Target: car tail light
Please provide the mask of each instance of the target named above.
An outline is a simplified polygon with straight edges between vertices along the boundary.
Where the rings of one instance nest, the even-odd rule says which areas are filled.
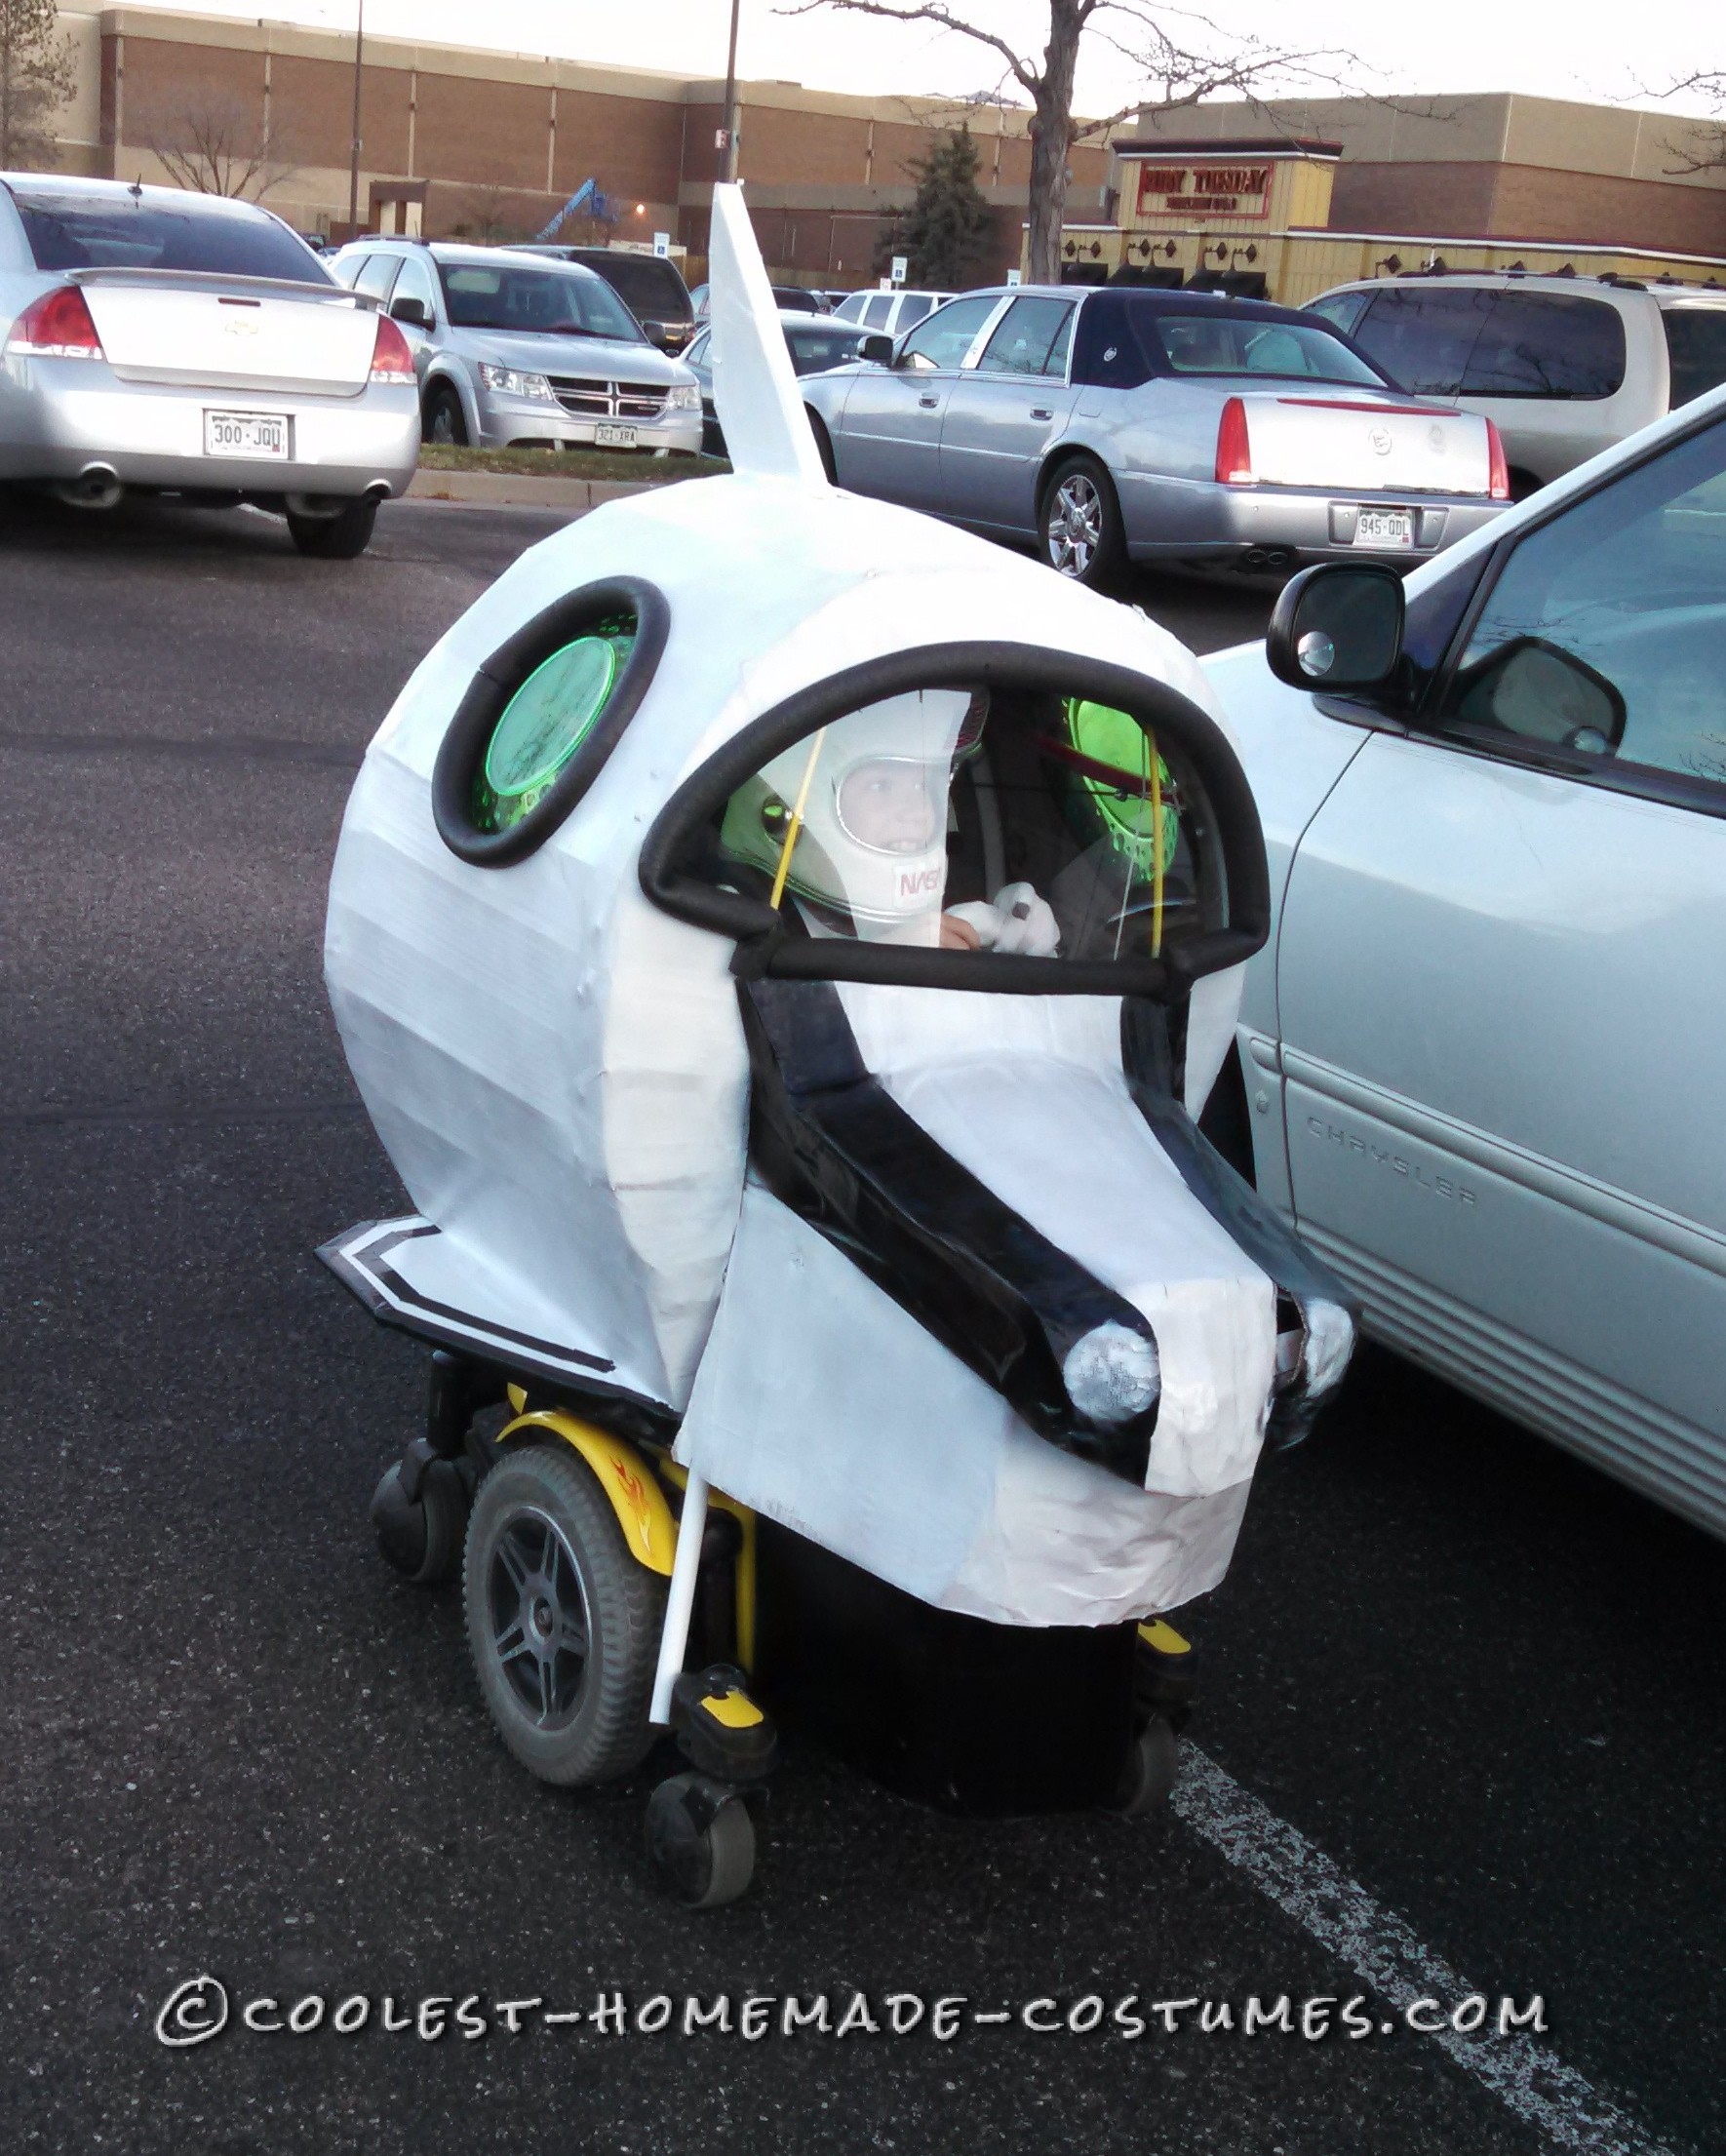
[[[390,317],[379,315],[370,373],[372,381],[398,384],[413,384],[416,377],[411,349],[402,332]]]
[[[1238,485],[1255,485],[1246,412],[1243,402],[1238,396],[1227,399],[1220,417],[1216,451],[1215,477],[1218,484]]]
[[[1491,419],[1487,418],[1485,422],[1487,430],[1489,460],[1489,494],[1492,499],[1508,501],[1512,498],[1504,445],[1499,430]]]
[[[7,352],[31,356],[102,359],[102,347],[82,291],[75,285],[56,288],[35,300],[16,322],[6,346]]]

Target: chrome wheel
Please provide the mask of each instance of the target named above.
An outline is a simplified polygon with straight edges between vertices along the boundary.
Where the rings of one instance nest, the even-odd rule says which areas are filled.
[[[1046,529],[1046,547],[1049,563],[1059,573],[1081,580],[1090,572],[1103,542],[1105,508],[1096,482],[1082,471],[1073,471],[1060,482],[1050,501]]]
[[[538,1731],[551,1732],[568,1727],[579,1708],[588,1666],[591,1622],[585,1587],[574,1554],[562,1531],[547,1513],[530,1507],[515,1510],[496,1532],[487,1585],[491,1647],[497,1666],[518,1704]]]

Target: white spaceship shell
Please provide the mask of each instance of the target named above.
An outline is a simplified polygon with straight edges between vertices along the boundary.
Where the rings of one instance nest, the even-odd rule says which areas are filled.
[[[440,1266],[473,1265],[475,1308],[489,1282],[534,1282],[549,1336],[612,1361],[625,1388],[681,1410],[717,1299],[743,1184],[748,1071],[726,941],[658,913],[640,893],[635,868],[646,828],[679,784],[738,731],[786,697],[861,662],[911,647],[967,640],[1053,647],[1133,667],[1216,712],[1192,656],[1155,624],[985,542],[898,508],[782,480],[731,477],[666,488],[602,508],[525,554],[450,630],[412,677],[370,748],[348,806],[332,880],[325,959],[330,995],[357,1084],[416,1209],[441,1227]],[[507,868],[473,868],[440,841],[429,810],[430,778],[446,728],[481,663],[544,608],[586,584],[625,574],[661,590],[671,616],[665,650],[640,707],[585,799],[530,857]],[[417,1242],[399,1253],[404,1275],[431,1260]]]
[[[1247,1480],[1191,1496],[1143,1491],[1036,1437],[998,1395],[812,1228],[753,1182],[745,1192],[737,1240],[713,1331],[675,1447],[677,1457],[743,1503],[934,1606],[1018,1626],[1101,1626],[1170,1609],[1216,1585],[1226,1571],[1247,1496]]]

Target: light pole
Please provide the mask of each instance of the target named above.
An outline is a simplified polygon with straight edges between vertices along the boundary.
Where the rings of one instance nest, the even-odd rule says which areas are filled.
[[[348,218],[348,236],[350,240],[357,236],[357,215],[361,151],[361,118],[363,64],[363,29],[364,0],[358,0],[353,81],[349,212]]]
[[[735,183],[738,176],[738,141],[736,97],[736,56],[740,0],[731,0],[726,78],[725,99],[725,153],[722,176],[726,183]]]

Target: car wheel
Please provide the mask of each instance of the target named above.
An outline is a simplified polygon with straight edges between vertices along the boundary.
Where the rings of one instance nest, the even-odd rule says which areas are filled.
[[[425,442],[446,446],[467,446],[469,438],[464,414],[457,392],[449,383],[440,383],[433,388],[424,404],[422,417],[422,438]]]
[[[377,500],[367,496],[349,502],[332,516],[307,516],[289,511],[287,519],[293,541],[300,554],[314,559],[350,560],[364,553],[372,538],[377,512]]]
[[[1058,572],[1094,589],[1105,588],[1118,570],[1124,551],[1120,512],[1113,483],[1100,463],[1090,457],[1072,457],[1058,464],[1049,475],[1042,495],[1039,526],[1043,560]]]
[[[822,418],[810,408],[805,407],[825,474],[830,484],[838,486],[837,463],[830,434]]]
[[[593,1471],[564,1445],[530,1443],[505,1453],[481,1484],[468,1527],[463,1578],[466,1633],[481,1691],[506,1746],[537,1779],[557,1784],[591,1784],[627,1774],[643,1759],[654,1741],[648,1711],[665,1608],[665,1582],[637,1561]]]

